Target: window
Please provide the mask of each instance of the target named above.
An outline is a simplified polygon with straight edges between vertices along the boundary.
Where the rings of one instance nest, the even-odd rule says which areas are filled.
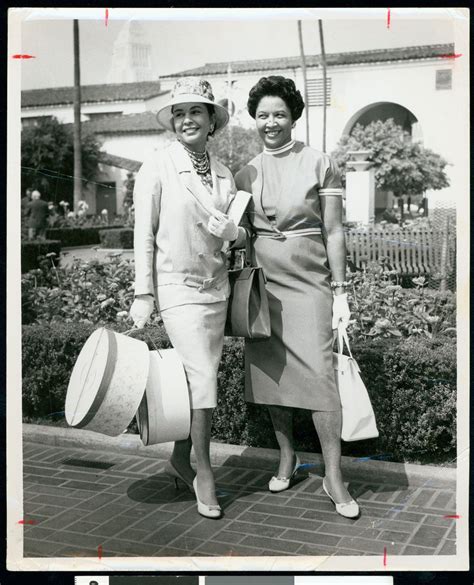
[[[308,106],[323,106],[324,95],[323,94],[323,79],[307,79]],[[329,106],[331,105],[331,79],[327,77],[326,82],[326,105]]]
[[[436,90],[452,89],[452,69],[447,69],[445,70],[436,70]]]
[[[150,66],[150,47],[147,45],[132,44],[132,66],[135,67],[145,67],[145,68]]]

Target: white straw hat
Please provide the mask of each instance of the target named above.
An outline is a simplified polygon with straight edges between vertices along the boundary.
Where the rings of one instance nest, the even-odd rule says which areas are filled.
[[[208,104],[214,107],[216,118],[216,123],[215,130],[217,131],[223,128],[229,122],[229,114],[226,108],[215,102],[215,100],[210,83],[206,80],[195,77],[183,77],[177,81],[172,92],[170,101],[157,112],[157,118],[160,124],[168,130],[174,132],[174,127],[172,123],[172,107],[179,104],[196,102]]]

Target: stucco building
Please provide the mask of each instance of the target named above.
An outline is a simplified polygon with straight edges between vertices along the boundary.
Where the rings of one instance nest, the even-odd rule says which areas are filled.
[[[327,119],[326,152],[332,152],[343,134],[348,134],[356,123],[367,124],[374,120],[392,118],[410,132],[413,138],[444,157],[448,162],[449,188],[428,194],[431,206],[439,202],[453,207],[455,201],[467,196],[465,178],[470,156],[459,138],[467,121],[460,105],[463,93],[454,44],[435,45],[327,54]],[[82,115],[84,130],[93,131],[102,143],[103,157],[96,185],[90,185],[86,194],[91,212],[98,212],[105,207],[111,212],[120,211],[124,193],[123,184],[127,171],[137,169],[149,145],[169,142],[170,136],[157,123],[154,113],[169,97],[169,93],[178,77],[189,75],[203,76],[211,81],[217,100],[227,100],[233,112],[232,123],[252,127],[254,123],[246,111],[246,103],[249,90],[263,75],[282,75],[293,78],[301,92],[304,88],[300,57],[285,57],[272,59],[213,63],[161,77],[159,81],[131,81],[82,87]],[[34,124],[41,117],[54,116],[64,123],[73,123],[73,87],[22,91],[22,124]],[[320,55],[306,57],[308,87],[309,145],[322,149],[323,79]],[[129,32],[120,36],[120,56],[131,60],[126,68],[121,67],[117,56],[111,75],[117,81],[133,74],[127,70],[137,68],[136,76],[149,76],[149,56],[144,39],[142,49],[136,48],[127,53],[127,46],[132,47],[138,37]],[[296,139],[306,141],[304,116],[296,126]]]
[[[467,190],[461,166],[468,165],[468,154],[458,138],[467,122],[459,108],[464,90],[461,77],[457,75],[457,62],[454,44],[434,45],[327,54],[327,81],[326,112],[327,119],[326,152],[333,151],[342,135],[349,134],[356,123],[366,125],[375,120],[385,120],[390,118],[410,132],[413,138],[444,157],[448,162],[447,173],[451,183],[449,188],[440,191],[427,193],[431,203],[444,202],[452,205]],[[245,126],[255,124],[246,111],[246,103],[249,90],[264,75],[282,75],[294,79],[296,85],[303,94],[304,84],[300,57],[289,57],[261,60],[209,63],[201,67],[183,71],[161,78],[162,90],[171,89],[179,76],[196,75],[209,79],[217,95],[231,101],[235,110],[234,119]],[[320,55],[306,56],[309,122],[309,145],[322,150],[323,105],[323,76]],[[296,126],[295,137],[306,142],[304,114]]]

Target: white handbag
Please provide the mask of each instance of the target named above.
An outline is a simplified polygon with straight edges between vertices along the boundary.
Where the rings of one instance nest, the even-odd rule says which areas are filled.
[[[340,325],[338,329],[338,352],[333,354],[333,361],[338,389],[342,408],[342,428],[341,439],[347,442],[375,438],[379,436],[374,413],[366,387],[360,376],[360,370],[356,361],[352,355],[347,334],[345,327]],[[343,355],[343,346],[345,342],[349,355]]]

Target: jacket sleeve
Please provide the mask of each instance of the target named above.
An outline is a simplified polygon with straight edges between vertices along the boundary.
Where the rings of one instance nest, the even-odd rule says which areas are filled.
[[[161,183],[159,175],[157,159],[156,155],[146,159],[136,176],[133,195],[135,219],[134,234],[135,287],[135,296],[145,294],[154,294],[154,280],[153,276],[155,247],[155,240],[159,224],[161,192]]]

